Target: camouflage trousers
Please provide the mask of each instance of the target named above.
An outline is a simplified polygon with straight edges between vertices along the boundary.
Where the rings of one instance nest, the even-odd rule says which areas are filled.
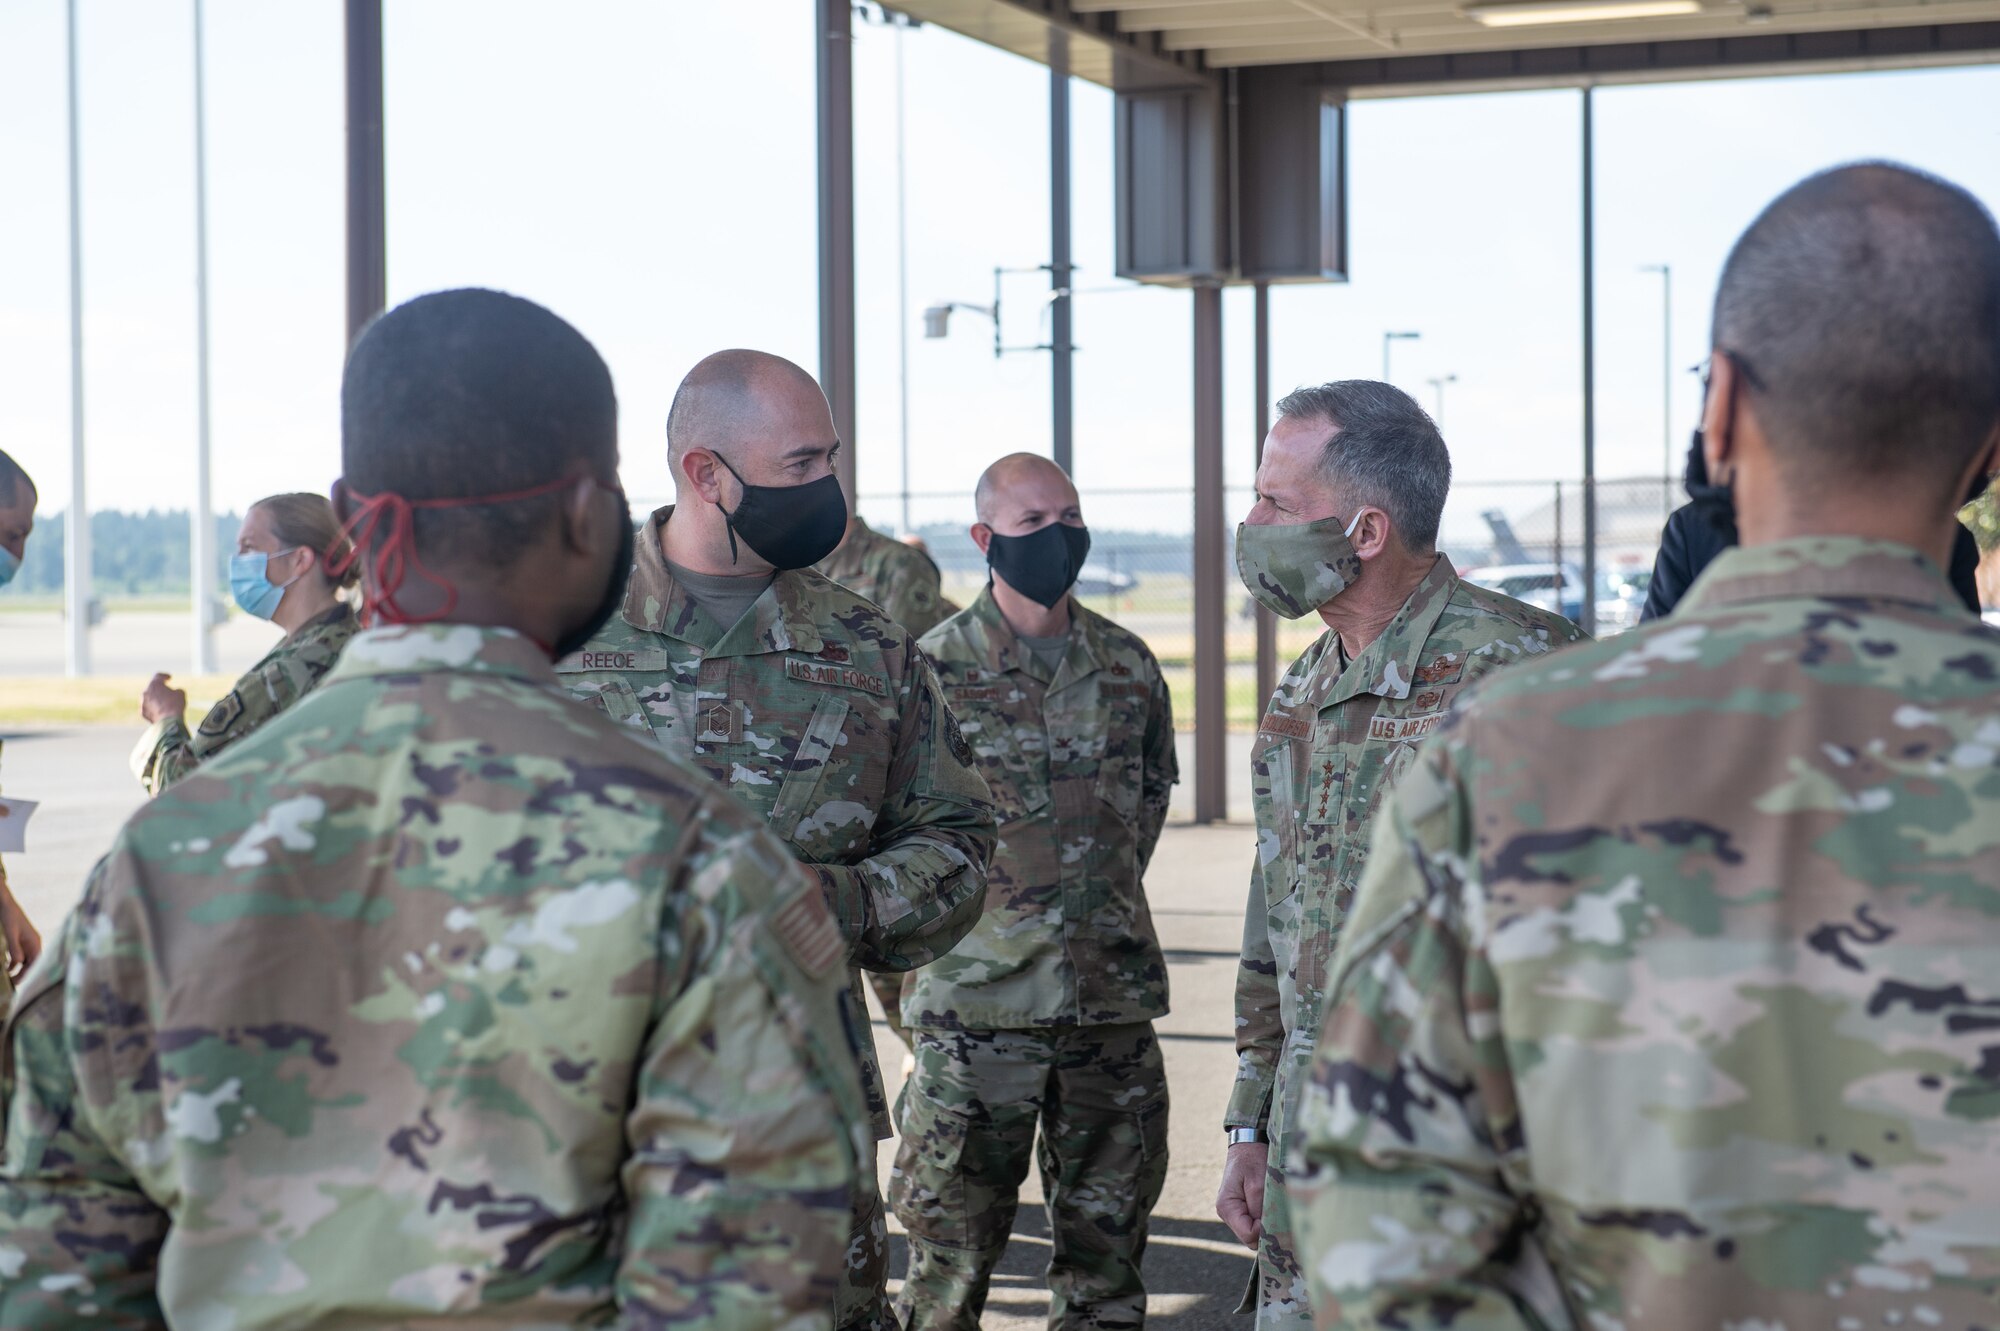
[[[850,1240],[835,1306],[834,1331],[899,1331],[886,1292],[888,1265],[888,1240],[882,1202],[871,1172],[859,1182],[850,1232]]]
[[[910,1261],[896,1308],[909,1331],[977,1331],[991,1276],[1012,1231],[1020,1185],[1034,1155],[1047,1197],[1052,1254],[1048,1270],[1051,1328],[1139,1328],[1147,1301],[1140,1271],[1150,1214],[1162,1191],[1167,1167],[1167,1090],[1161,1052],[1150,1023],[999,1031],[914,1030],[915,1069],[898,1103],[901,1138],[891,1182],[891,1202],[909,1237]]]
[[[1313,1331],[1314,1319],[1297,1253],[1283,1166],[1285,1144],[1274,1141],[1270,1149],[1264,1195],[1263,1231],[1258,1248],[1253,1290],[1247,1293],[1239,1312],[1255,1312],[1258,1331]]]

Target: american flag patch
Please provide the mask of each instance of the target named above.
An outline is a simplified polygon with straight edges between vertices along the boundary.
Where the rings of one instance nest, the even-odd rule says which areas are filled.
[[[827,976],[846,956],[846,945],[824,900],[819,883],[815,880],[778,909],[771,918],[773,930],[803,969],[815,977]]]

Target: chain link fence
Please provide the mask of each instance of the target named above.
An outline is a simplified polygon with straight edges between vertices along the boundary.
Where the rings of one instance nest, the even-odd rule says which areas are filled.
[[[1191,726],[1193,711],[1193,492],[1186,487],[1092,490],[1083,498],[1093,546],[1076,594],[1085,604],[1139,634],[1159,659],[1173,689],[1178,724]],[[1509,594],[1580,619],[1582,598],[1583,486],[1577,481],[1464,482],[1455,486],[1441,522],[1440,546],[1460,572]],[[1679,486],[1654,477],[1597,483],[1599,635],[1623,631],[1635,624],[1666,513],[1685,500]],[[940,568],[945,596],[963,607],[978,596],[987,579],[985,562],[968,535],[973,516],[971,492],[861,495],[858,506],[873,527],[888,534],[920,534]],[[1248,487],[1229,487],[1223,497],[1230,534],[1225,543],[1226,640],[1228,721],[1232,728],[1253,728],[1264,701],[1256,696],[1255,605],[1234,572],[1233,529],[1255,498]],[[1325,629],[1316,616],[1278,623],[1278,663],[1280,672]]]

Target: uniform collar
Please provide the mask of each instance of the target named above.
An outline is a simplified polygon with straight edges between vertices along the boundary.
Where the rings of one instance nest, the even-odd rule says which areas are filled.
[[[1726,550],[1702,572],[1679,605],[1685,611],[1779,599],[1818,598],[1898,601],[1933,610],[1962,609],[1943,573],[1922,553],[1901,543],[1841,536],[1810,536]]]
[[[1398,611],[1385,630],[1333,679],[1329,692],[1317,706],[1337,705],[1365,692],[1389,699],[1407,699],[1425,647],[1432,631],[1460,581],[1449,560],[1440,553],[1422,582]]]
[[[1028,654],[1019,642],[1019,637],[998,607],[990,581],[969,609],[969,617],[974,625],[986,668],[996,673],[1004,673],[1018,669],[1028,671]],[[1084,607],[1072,596],[1070,600],[1071,630],[1069,645],[1056,678],[1066,683],[1083,678],[1101,669],[1106,656],[1099,638],[1098,617]]]
[[[718,626],[723,635],[707,655],[747,655],[770,651],[820,652],[825,645],[814,615],[812,579],[820,576],[803,570],[781,571],[736,626]],[[709,621],[666,564],[660,535],[674,509],[671,505],[651,513],[636,543],[634,568],[627,589],[621,617],[633,628],[703,645],[693,636]]]
[[[286,642],[297,642],[327,629],[353,624],[355,617],[354,607],[345,601],[336,601],[332,607],[301,625],[287,637]]]
[[[361,630],[347,644],[327,678],[328,684],[348,679],[440,672],[499,675],[552,686],[558,682],[545,650],[513,629],[457,623],[427,623],[376,627]]]

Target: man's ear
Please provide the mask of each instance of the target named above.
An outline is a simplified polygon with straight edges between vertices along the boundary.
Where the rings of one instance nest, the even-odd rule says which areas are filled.
[[[1736,462],[1735,407],[1740,375],[1734,362],[1728,355],[1717,353],[1712,358],[1707,396],[1704,404],[1702,422],[1704,464],[1711,484],[1726,485],[1731,483]]]
[[[589,476],[580,476],[561,492],[561,538],[566,549],[573,553],[587,555],[593,553],[598,539],[593,518],[598,498],[604,488]]]
[[[1365,561],[1379,557],[1387,549],[1392,536],[1392,529],[1388,515],[1381,509],[1369,507],[1362,509],[1350,539],[1358,556]]]
[[[728,473],[716,454],[709,450],[700,448],[689,448],[683,455],[679,464],[682,474],[697,496],[706,502],[728,509],[724,492],[724,478]]]
[[[983,522],[977,522],[970,527],[969,534],[975,545],[982,555],[987,554],[994,531],[991,526]]]

